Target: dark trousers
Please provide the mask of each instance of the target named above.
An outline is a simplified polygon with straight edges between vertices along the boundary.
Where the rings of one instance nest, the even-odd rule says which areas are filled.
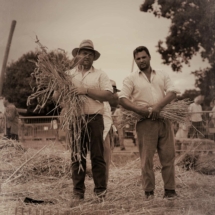
[[[7,128],[6,129],[6,136],[8,139],[17,140],[18,142],[19,139],[18,134],[15,134],[11,133],[11,127]]]
[[[86,157],[88,149],[90,150],[90,156],[92,167],[92,171],[95,188],[94,186],[94,193],[99,194],[106,190],[107,185],[106,176],[106,164],[104,158],[103,136],[104,124],[102,115],[86,115],[85,118],[88,123],[82,125],[81,139],[79,151],[81,154],[81,161],[79,164],[78,158],[78,154],[74,154],[77,152],[77,143],[76,145],[72,143],[72,170],[73,190],[75,195],[84,195],[85,189],[85,185],[84,180],[85,182],[86,166]],[[82,165],[83,169],[80,169],[80,164]]]
[[[190,138],[204,138],[204,135],[205,131],[204,133],[203,122],[201,121],[197,122],[191,122],[191,126],[190,129],[189,134],[188,134]]]

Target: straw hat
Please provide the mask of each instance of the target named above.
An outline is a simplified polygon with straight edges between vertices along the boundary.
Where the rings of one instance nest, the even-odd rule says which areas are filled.
[[[96,50],[94,48],[93,42],[90,40],[83,40],[80,44],[79,48],[75,48],[72,50],[72,54],[74,58],[77,54],[79,50],[84,49],[90,50],[94,51],[95,55],[94,61],[98,59],[100,57],[100,53]]]

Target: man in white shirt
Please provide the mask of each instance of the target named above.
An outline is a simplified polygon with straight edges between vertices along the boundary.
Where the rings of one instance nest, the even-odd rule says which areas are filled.
[[[118,109],[117,107],[113,114],[113,118],[114,124],[116,128],[118,133],[118,137],[120,148],[121,150],[125,150],[125,147],[123,133],[123,128],[121,128],[120,123],[121,110],[118,106]]]
[[[4,112],[6,123],[6,136],[8,139],[12,139],[17,141],[19,140],[18,131],[19,114],[15,106],[12,102],[11,98],[6,96],[4,99],[3,103],[5,108],[5,112]]]
[[[210,117],[214,122],[215,125],[215,99],[213,99],[211,103],[212,103],[212,110],[210,111],[212,111],[209,115]]]
[[[142,120],[138,121],[136,127],[141,164],[143,188],[145,192],[146,199],[154,197],[155,179],[153,168],[153,158],[156,151],[157,150],[162,167],[162,175],[164,183],[164,198],[171,198],[177,196],[175,189],[175,168],[174,166],[175,154],[174,135],[172,126],[169,120],[159,118],[159,113],[165,106],[176,98],[176,93],[178,93],[168,75],[163,72],[154,71],[151,67],[150,63],[151,57],[147,47],[141,46],[134,49],[133,56],[139,69],[137,72],[132,73],[124,79],[120,97],[120,104],[127,109],[133,111],[142,116]]]
[[[211,128],[215,128],[215,98],[211,101],[212,107],[213,107],[211,111],[213,111],[209,114],[211,121],[210,119],[209,126]],[[213,139],[215,142],[215,132],[213,132]]]
[[[203,97],[201,96],[197,96],[194,100],[194,102],[189,106],[188,110],[191,114],[190,115],[191,126],[190,129],[189,134],[188,134],[190,138],[203,138],[204,136],[202,116],[202,108],[201,104],[203,100]]]
[[[85,188],[86,160],[84,157],[87,153],[87,149],[89,148],[92,167],[93,178],[95,186],[94,191],[95,195],[99,197],[104,197],[106,193],[107,186],[106,167],[106,163],[104,157],[104,149],[103,140],[104,122],[103,118],[104,110],[104,102],[109,101],[112,97],[112,87],[110,81],[108,77],[104,72],[93,67],[93,62],[100,57],[100,53],[94,49],[94,46],[91,40],[83,40],[78,48],[74,48],[72,52],[73,56],[82,59],[78,66],[71,70],[67,71],[68,74],[71,75],[73,82],[75,86],[74,92],[78,95],[86,95],[86,100],[84,104],[84,110],[85,118],[87,122],[87,129],[83,129],[83,133],[81,135],[81,152],[83,156],[83,159],[81,159],[81,164],[84,170],[79,171],[79,162],[76,156],[76,146],[72,145],[73,154],[72,159],[72,172],[73,188],[74,198],[79,199],[84,199]]]
[[[111,109],[116,107],[118,104],[119,100],[117,92],[119,92],[119,91],[116,86],[116,82],[112,80],[110,80],[113,90],[113,95],[111,100],[108,101],[110,102],[104,102],[104,112],[103,116],[104,122],[104,131],[103,135],[104,143],[104,157],[106,164],[106,178],[108,183],[109,175],[109,169],[111,161],[111,154],[113,150],[114,146],[114,133],[113,126],[112,113]]]

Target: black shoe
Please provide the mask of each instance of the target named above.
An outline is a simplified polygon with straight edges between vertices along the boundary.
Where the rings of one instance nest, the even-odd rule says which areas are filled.
[[[146,199],[150,199],[154,197],[154,191],[145,191],[145,197]]]
[[[175,190],[171,190],[165,189],[164,195],[163,198],[168,198],[169,199],[176,198],[178,196]]]

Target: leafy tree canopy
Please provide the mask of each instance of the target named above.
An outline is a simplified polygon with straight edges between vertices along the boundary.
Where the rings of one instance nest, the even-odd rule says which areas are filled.
[[[10,63],[6,70],[5,78],[3,88],[3,95],[5,95],[10,96],[15,105],[19,108],[27,108],[26,105],[27,97],[30,95],[31,91],[31,86],[30,88],[31,80],[31,74],[34,70],[35,69],[35,65],[32,61],[36,62],[37,58],[37,53],[32,51],[26,54],[25,54],[21,57],[15,62]]]
[[[215,60],[215,5],[214,0],[150,0],[145,0],[145,2],[141,5],[140,10],[144,12],[151,12],[157,17],[163,17],[171,20],[171,24],[169,34],[166,38],[165,45],[163,41],[158,41],[158,52],[161,54],[164,64],[171,65],[173,71],[180,72],[182,71],[182,67],[184,63],[189,65],[189,63],[193,56],[200,53],[203,60],[207,59],[212,68],[193,72],[196,77],[196,81],[195,85],[200,88],[201,92],[211,97],[215,96],[214,92],[215,90]]]
[[[178,96],[178,98],[179,100],[189,98],[190,101],[193,101],[195,98],[196,97],[199,95],[200,95],[200,91],[194,90],[196,89],[192,89],[190,90],[186,90],[183,94],[183,95]]]
[[[189,62],[193,55],[200,51],[203,59],[208,59],[210,64],[214,64],[215,54],[215,5],[213,0],[173,0],[158,0],[158,7],[154,6],[155,0],[146,0],[141,6],[140,10],[146,12],[153,12],[155,16],[171,19],[171,23],[170,32],[166,39],[166,47],[163,46],[163,41],[158,41],[158,50],[166,64],[171,64],[174,71],[180,71],[182,67],[182,63],[189,63]]]
[[[37,84],[34,74],[36,68],[36,64],[38,60],[39,51],[30,51],[22,56],[15,62],[11,62],[8,66],[6,70],[5,78],[3,88],[3,95],[11,97],[13,102],[17,108],[23,108],[28,110],[28,115],[49,115],[58,114],[58,110],[52,111],[55,107],[55,104],[51,100],[47,102],[47,104],[43,109],[36,113],[32,113],[38,103],[37,97],[32,101],[30,107],[26,104],[28,97],[36,90]],[[48,55],[50,59],[52,59],[56,64],[56,60],[58,60],[57,64],[60,65],[59,62],[63,64],[66,68],[69,60],[67,54],[60,51],[51,51]],[[62,63],[62,59],[66,59],[66,61]]]

